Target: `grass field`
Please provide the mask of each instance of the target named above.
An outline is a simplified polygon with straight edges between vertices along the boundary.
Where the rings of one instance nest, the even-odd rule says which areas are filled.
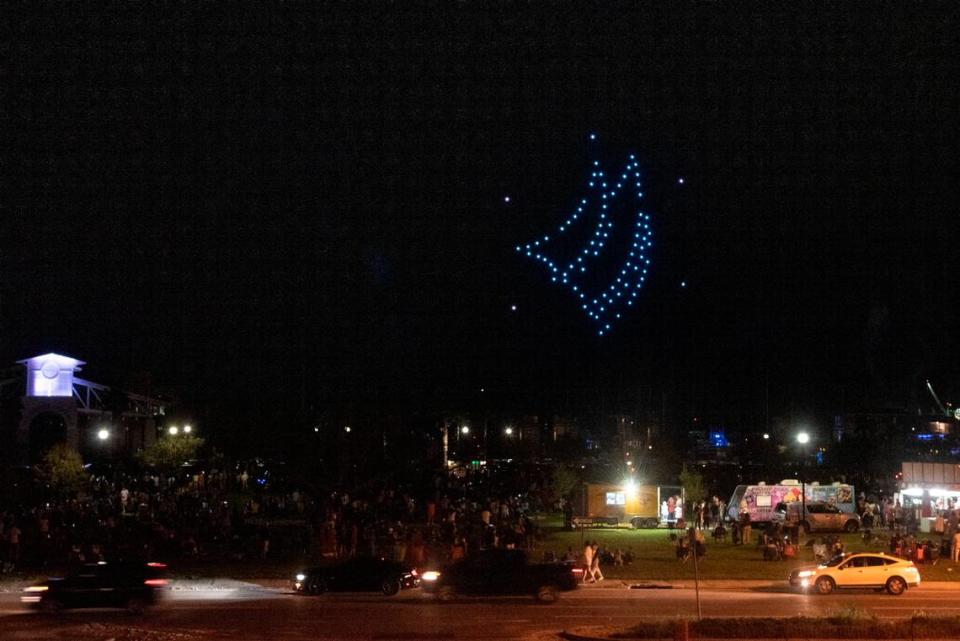
[[[655,580],[682,580],[694,578],[693,561],[681,562],[676,559],[675,543],[669,540],[667,530],[639,530],[624,528],[597,528],[584,530],[583,537],[588,540],[594,540],[612,550],[633,548],[634,561],[630,566],[616,567],[608,565],[601,568],[606,578],[621,578]],[[793,567],[813,564],[813,552],[802,540],[795,558],[787,561],[765,561],[755,543],[749,546],[735,546],[728,542],[713,542],[708,535],[706,545],[706,556],[701,558],[699,566],[701,579],[786,580]],[[550,549],[560,557],[570,545],[577,554],[582,548],[580,530],[571,532],[545,527],[545,535],[537,550],[538,556]],[[945,558],[934,565],[919,565],[921,579],[929,581],[945,581],[960,580],[960,566]],[[882,545],[869,546],[864,543],[860,534],[841,535],[847,552],[874,551],[885,551]],[[755,529],[754,540],[759,536]]]

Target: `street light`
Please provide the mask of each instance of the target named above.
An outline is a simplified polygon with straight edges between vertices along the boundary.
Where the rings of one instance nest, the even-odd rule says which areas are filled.
[[[465,435],[466,435],[470,433],[470,429],[469,426],[462,426],[461,429],[461,433]]]
[[[763,439],[765,440],[769,440],[770,436],[769,433],[764,433],[763,435]]]
[[[184,425],[183,429],[184,433],[188,434],[192,432],[192,426],[188,424],[186,425]]]
[[[514,432],[513,428],[508,426],[504,429],[504,433],[507,437],[512,436]]]
[[[171,435],[177,435],[179,431],[178,427],[173,425],[168,428],[168,433]]]
[[[101,428],[97,433],[98,440],[102,441],[106,441],[110,436],[109,430],[105,428]]]
[[[796,437],[798,443],[802,445],[809,443],[810,437],[807,432],[799,432]]]
[[[350,433],[352,430],[353,429],[349,426],[345,426],[344,429],[344,430],[346,433]]]

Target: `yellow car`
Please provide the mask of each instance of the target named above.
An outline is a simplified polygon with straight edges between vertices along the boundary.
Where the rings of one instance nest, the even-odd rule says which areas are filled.
[[[867,589],[884,590],[893,595],[900,595],[910,588],[920,585],[920,574],[913,562],[881,553],[839,554],[823,565],[796,569],[791,574],[789,580],[791,586],[806,590],[811,589],[820,594],[829,594],[835,589]]]

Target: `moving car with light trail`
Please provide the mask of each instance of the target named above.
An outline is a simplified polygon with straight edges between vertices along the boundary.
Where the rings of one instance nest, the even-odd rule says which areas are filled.
[[[425,572],[422,578],[425,591],[433,592],[440,602],[453,601],[459,595],[484,596],[507,596],[528,595],[543,603],[552,603],[558,599],[560,592],[576,589],[582,574],[582,569],[559,563],[531,564],[524,550],[502,549],[492,549],[477,552],[439,572]]]
[[[364,592],[377,591],[387,596],[397,595],[401,590],[415,588],[420,584],[420,578],[416,570],[400,563],[372,557],[357,557],[341,563],[305,569],[295,575],[293,585],[295,592],[311,595],[317,595],[332,591],[347,592]]]
[[[21,597],[21,603],[50,612],[76,608],[124,608],[137,615],[158,600],[158,592],[167,586],[167,581],[162,575],[165,565],[161,563],[112,563],[98,562],[84,565],[63,577],[51,577],[47,581],[26,588]]]
[[[829,594],[836,589],[873,589],[877,591],[885,590],[891,595],[900,595],[910,587],[917,587],[920,583],[920,574],[913,562],[881,553],[856,553],[836,556],[823,565],[796,569],[790,574],[789,581],[790,585],[804,590],[811,589],[819,594]]]

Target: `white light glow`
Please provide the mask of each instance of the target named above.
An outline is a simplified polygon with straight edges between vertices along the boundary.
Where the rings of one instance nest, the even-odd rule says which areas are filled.
[[[32,397],[71,397],[73,393],[73,375],[75,371],[79,371],[84,362],[70,357],[52,353],[48,353],[18,362],[27,368],[27,378],[26,395]]]
[[[506,427],[504,430],[505,435],[509,436],[513,435],[514,431],[512,427]]]
[[[810,437],[808,433],[804,432],[799,432],[796,437],[798,443],[802,444],[806,444],[810,441]]]
[[[110,436],[110,431],[102,427],[97,433],[97,438],[101,441],[107,440]]]
[[[183,426],[183,432],[188,434],[192,432],[192,426],[188,424]]]
[[[177,435],[179,431],[178,427],[176,426],[170,426],[168,429],[168,433],[171,435]]]
[[[461,428],[461,433],[466,435],[470,433],[470,429],[468,426],[464,426],[462,427]]]

